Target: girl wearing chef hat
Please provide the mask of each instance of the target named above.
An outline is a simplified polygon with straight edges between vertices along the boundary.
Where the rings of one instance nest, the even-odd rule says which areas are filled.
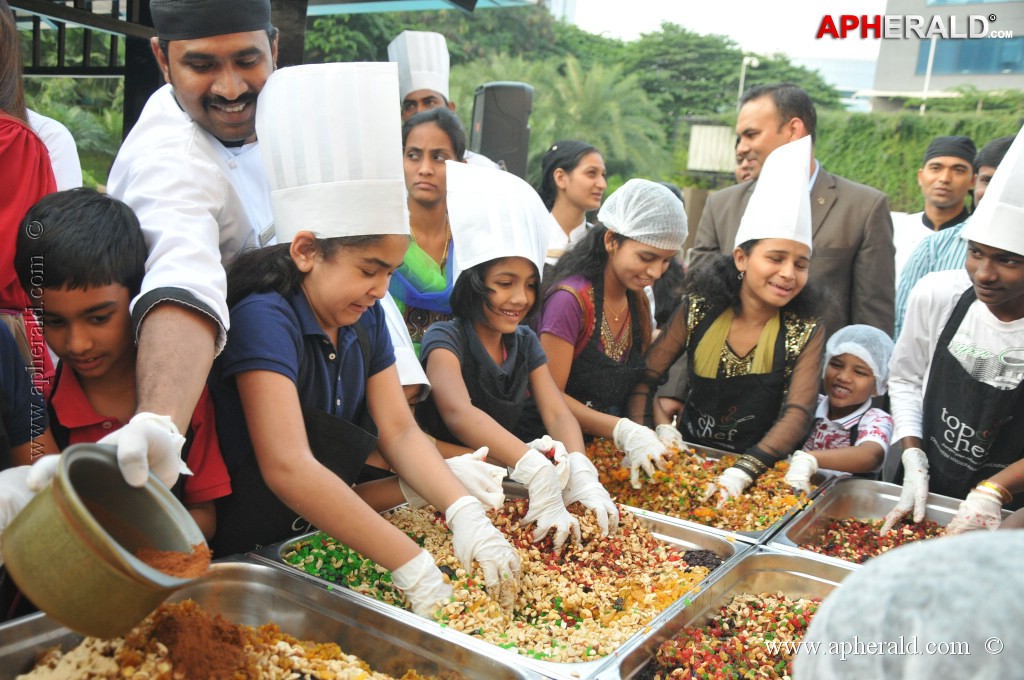
[[[452,230],[459,245],[456,255],[461,272],[452,293],[453,320],[432,325],[423,339],[422,359],[434,389],[417,414],[425,430],[440,440],[489,448],[491,458],[514,468],[511,477],[527,486],[531,502],[525,523],[537,522],[533,541],[540,541],[553,527],[555,551],[560,550],[570,534],[579,541],[579,523],[565,508],[578,500],[594,512],[604,535],[617,526],[618,511],[598,479],[596,470],[584,454],[580,427],[553,380],[535,332],[523,323],[534,313],[548,232],[552,219],[529,184],[507,172],[449,162],[448,167],[449,208]],[[546,430],[554,439],[525,443],[512,434],[520,418],[528,389],[537,402]],[[538,450],[555,450],[555,465]]]
[[[469,494],[416,424],[405,402],[381,305],[392,272],[401,264],[409,242],[399,147],[399,115],[393,104],[398,78],[392,63],[346,64],[287,67],[272,75],[262,93],[256,124],[270,184],[278,245],[240,255],[228,273],[231,332],[209,380],[221,422],[219,432],[234,491],[218,508],[218,528],[211,547],[222,556],[282,540],[316,526],[389,570],[417,613],[428,617],[452,592],[431,556],[376,512],[403,499],[393,479],[353,488],[369,452],[376,447],[404,481],[410,502],[429,503],[445,514],[457,555],[468,571],[476,559],[492,592],[501,588],[501,602],[510,605],[520,562],[516,553],[487,518],[481,502]],[[491,477],[485,463],[474,459],[465,464],[493,486],[500,485],[501,471]]]
[[[720,505],[742,493],[758,476],[798,447],[806,436],[815,412],[824,343],[824,328],[816,317],[817,299],[807,282],[811,253],[811,220],[809,190],[810,137],[779,146],[768,158],[738,228],[733,254],[691,272],[685,300],[647,354],[645,378],[638,383],[629,406],[634,420],[652,412],[659,428],[669,420],[654,399],[657,386],[684,351],[688,354],[688,391],[681,429],[687,442],[743,454],[707,490],[708,499],[717,493]]]
[[[612,439],[625,454],[633,486],[639,488],[641,467],[653,476],[655,465],[661,466],[667,447],[652,430],[624,417],[626,399],[644,365],[643,354],[651,341],[653,324],[648,299],[643,291],[663,274],[687,236],[687,219],[681,202],[666,186],[646,180],[632,178],[610,196],[598,213],[599,223],[561,258],[551,274],[545,290],[543,315],[537,326],[544,349],[551,362],[553,376],[586,434]]]

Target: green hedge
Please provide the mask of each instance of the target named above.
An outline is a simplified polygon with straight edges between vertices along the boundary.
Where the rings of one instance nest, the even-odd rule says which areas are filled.
[[[817,140],[815,144],[816,156],[828,171],[887,192],[891,209],[895,211],[915,212],[922,209],[922,197],[915,178],[925,149],[934,137],[944,135],[966,135],[972,138],[979,148],[994,138],[1016,134],[1024,123],[1024,119],[1018,114],[988,112],[980,113],[950,113],[928,112],[924,117],[912,112],[876,113],[821,112],[819,116]],[[713,177],[694,175],[685,171],[689,138],[689,125],[684,122],[680,126],[673,155],[673,164],[677,171],[669,178],[680,185],[712,189],[732,185],[732,176]],[[736,118],[723,116],[722,122],[731,126]]]
[[[944,135],[965,135],[971,137],[979,148],[994,138],[1017,134],[1024,121],[1019,115],[988,113],[977,114],[951,113],[929,113],[924,116],[913,113],[875,114],[827,112],[819,117],[816,156],[829,171],[879,189],[888,194],[890,206],[893,210],[912,212],[922,210],[922,198],[916,179],[924,151],[934,137]]]

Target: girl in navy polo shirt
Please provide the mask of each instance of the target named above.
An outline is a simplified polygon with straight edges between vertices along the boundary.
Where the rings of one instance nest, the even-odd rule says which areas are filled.
[[[409,227],[405,216],[395,69],[393,63],[312,65],[277,70],[262,91],[256,124],[271,187],[278,245],[240,255],[227,273],[231,327],[226,347],[215,365],[210,384],[222,422],[218,429],[235,492],[218,505],[218,530],[211,547],[221,556],[280,541],[315,526],[391,571],[416,613],[429,617],[452,593],[431,555],[377,513],[403,499],[393,479],[352,489],[369,452],[376,447],[409,488],[446,515],[456,554],[468,571],[476,559],[495,598],[510,606],[519,567],[517,554],[488,519],[480,502],[467,492],[420,429],[406,405],[380,301],[409,246]]]

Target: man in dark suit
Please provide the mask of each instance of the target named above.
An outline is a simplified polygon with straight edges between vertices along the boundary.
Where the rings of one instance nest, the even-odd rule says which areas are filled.
[[[811,189],[813,251],[809,279],[832,294],[823,316],[829,334],[848,324],[869,324],[892,335],[894,319],[894,257],[893,228],[886,196],[880,191],[827,172],[812,158]],[[809,135],[814,139],[816,131],[816,114],[812,101],[804,90],[792,84],[753,87],[744,94],[737,122],[737,156],[746,159],[753,169],[755,179],[717,192],[707,200],[690,257],[691,268],[717,254],[730,254],[738,226],[764,161],[772,150],[792,140]]]

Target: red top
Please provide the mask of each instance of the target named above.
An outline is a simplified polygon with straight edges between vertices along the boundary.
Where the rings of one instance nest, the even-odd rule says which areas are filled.
[[[230,480],[217,438],[212,401],[205,386],[191,419],[192,436],[183,452],[183,457],[193,474],[184,478],[182,502],[187,506],[214,500],[229,495],[231,491]],[[125,424],[117,419],[100,415],[95,411],[81,387],[74,371],[61,366],[59,380],[50,402],[52,410],[60,424],[69,430],[68,444],[95,443],[108,434],[121,428]]]
[[[42,197],[57,190],[49,155],[44,144],[27,125],[0,112],[0,310],[23,314],[33,362],[33,381],[45,394],[49,394],[49,387],[53,374],[53,365],[41,339],[41,333],[30,310],[34,303],[19,284],[13,264],[18,230],[27,211]]]

